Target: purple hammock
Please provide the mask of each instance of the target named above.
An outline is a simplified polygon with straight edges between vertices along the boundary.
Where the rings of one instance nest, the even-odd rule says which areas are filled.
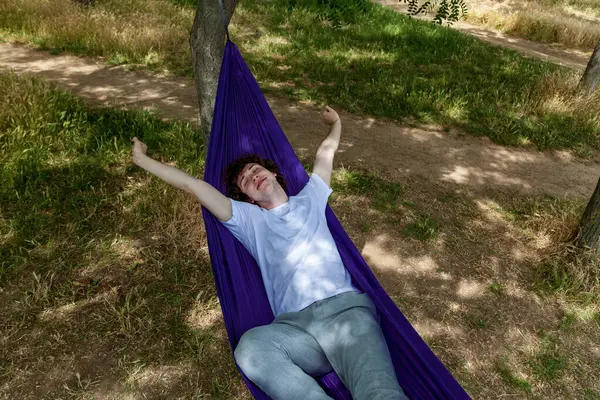
[[[296,195],[308,181],[308,176],[273,114],[256,81],[237,48],[231,41],[227,41],[218,84],[218,88],[205,170],[204,180],[226,194],[224,172],[227,165],[242,155],[252,153],[273,160],[279,167],[286,180],[289,195]],[[330,208],[327,207],[327,221],[343,261],[352,278],[354,286],[368,294],[376,306],[381,317],[381,324],[394,364],[398,380],[408,397],[412,399],[470,399],[466,393],[413,328],[381,286],[360,253],[346,233]],[[271,323],[274,317],[267,298],[259,268],[251,255],[213,215],[203,209],[213,273],[232,351],[246,331],[254,327]],[[336,399],[351,399],[351,395],[335,373],[331,372],[317,380],[330,396]],[[267,395],[243,375],[245,382],[255,399],[268,399]]]

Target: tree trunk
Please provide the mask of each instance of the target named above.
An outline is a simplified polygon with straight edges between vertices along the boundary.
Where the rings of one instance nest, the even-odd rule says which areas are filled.
[[[589,61],[583,76],[581,83],[582,88],[585,92],[589,93],[593,92],[600,81],[600,40],[595,48],[593,53]]]
[[[190,45],[200,112],[200,125],[203,141],[205,155],[207,150],[215,102],[219,74],[224,51],[226,34],[221,11],[218,0],[199,0],[190,38]],[[235,7],[234,0],[223,0],[227,22],[231,19]]]
[[[577,240],[577,245],[580,247],[588,247],[592,249],[597,253],[600,253],[600,178],[592,196],[585,210],[578,229],[579,233]]]

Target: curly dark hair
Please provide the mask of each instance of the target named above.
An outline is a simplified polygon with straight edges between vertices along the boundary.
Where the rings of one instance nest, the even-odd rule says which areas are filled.
[[[264,159],[254,154],[249,154],[239,158],[230,164],[229,165],[226,170],[226,186],[229,197],[235,200],[248,202],[250,200],[240,189],[237,184],[237,180],[241,172],[247,164],[258,164],[265,168],[271,172],[277,174],[276,179],[282,188],[286,191],[286,185],[285,180],[280,171],[278,166],[272,161],[268,159]]]

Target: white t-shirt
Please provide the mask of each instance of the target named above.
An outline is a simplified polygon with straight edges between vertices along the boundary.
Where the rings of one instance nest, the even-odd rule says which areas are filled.
[[[271,210],[267,210],[249,203],[232,200],[232,218],[223,223],[253,256],[259,266],[271,307],[275,315],[301,310],[316,301],[349,291],[358,291],[352,286],[350,276],[344,266],[327,224],[325,212],[328,198],[332,191],[317,174],[312,174],[308,184],[295,196],[289,197],[289,201]]]

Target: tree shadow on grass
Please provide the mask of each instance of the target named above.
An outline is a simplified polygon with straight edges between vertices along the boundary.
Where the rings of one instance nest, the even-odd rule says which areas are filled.
[[[197,169],[201,145],[191,129],[180,124],[167,124],[142,113],[130,113],[113,110],[86,110],[66,107],[56,141],[45,130],[41,137],[52,144],[45,149],[36,147],[31,140],[23,154],[34,154],[14,161],[7,157],[9,186],[2,191],[1,280],[0,302],[1,334],[0,358],[2,362],[1,393],[9,398],[88,398],[95,395],[105,398],[121,398],[138,395],[153,398],[180,396],[244,397],[243,385],[236,372],[220,315],[198,203],[150,179],[140,170],[130,166],[130,135],[146,136],[148,142],[161,147],[167,157],[178,155],[188,170]]]
[[[16,252],[25,255],[20,264],[4,272],[2,299],[5,343],[1,352],[7,371],[3,378],[7,395],[19,393],[20,398],[54,398],[69,395],[75,396],[93,393],[111,398],[121,398],[129,393],[139,393],[155,398],[207,393],[225,398],[240,389],[220,315],[207,254],[202,251],[203,233],[198,205],[174,193],[157,200],[157,187],[131,186],[130,177],[109,172],[92,164],[75,163],[67,167],[42,169],[37,178],[56,202],[47,211],[37,214],[26,208],[8,210],[13,231],[11,240],[3,243],[3,249],[17,261]],[[74,175],[84,167],[88,181],[84,188],[77,187]],[[190,214],[176,210],[177,206],[190,208]],[[133,203],[134,212],[124,210]],[[186,231],[193,224],[195,232]]]
[[[310,7],[302,7],[302,2],[294,7],[302,11],[287,13],[284,6],[271,10],[272,5],[260,2],[248,7],[249,16],[243,15],[243,22],[260,28],[264,35],[240,42],[245,57],[266,92],[286,95],[297,101],[308,100],[318,103],[337,105],[349,112],[399,120],[410,117],[425,123],[431,122],[456,126],[472,134],[486,136],[498,143],[516,146],[531,143],[541,149],[597,149],[597,127],[591,118],[576,115],[574,111],[546,111],[539,105],[550,99],[544,91],[549,79],[557,74],[566,80],[567,73],[554,65],[521,57],[517,52],[490,46],[454,30],[403,17],[390,10],[377,8],[361,17],[362,23],[337,29],[326,24],[315,23],[315,10]],[[249,18],[253,13],[266,16],[259,25]]]

